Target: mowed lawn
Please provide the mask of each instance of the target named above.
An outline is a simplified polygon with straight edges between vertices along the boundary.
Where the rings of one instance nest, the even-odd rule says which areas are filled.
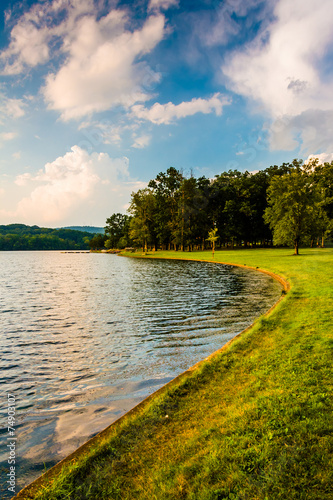
[[[300,256],[293,256],[290,249],[252,249],[216,252],[214,260],[270,270],[288,280],[292,288],[269,315],[258,319],[256,323],[227,347],[177,383],[160,392],[138,411],[122,420],[120,424],[112,427],[108,435],[91,446],[89,451],[78,455],[55,476],[39,484],[22,498],[55,499],[142,499],[171,500],[256,499],[260,500],[293,499],[316,500],[333,499],[333,266],[333,249],[301,249]],[[145,258],[177,258],[212,260],[211,252],[157,252]]]

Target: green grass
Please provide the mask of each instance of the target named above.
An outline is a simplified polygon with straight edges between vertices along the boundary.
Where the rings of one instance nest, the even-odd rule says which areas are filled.
[[[263,268],[286,278],[292,288],[270,315],[258,319],[255,325],[218,354],[174,385],[161,392],[138,412],[128,416],[85,454],[79,455],[54,478],[38,486],[33,495],[24,497],[43,500],[64,499],[134,499],[165,500],[188,499],[194,500],[249,499],[268,500],[287,499],[321,500],[333,498],[333,371],[332,367],[333,349],[333,273],[333,249],[305,250],[296,258],[289,249],[260,249],[216,252],[214,260]],[[145,257],[177,258],[213,260],[210,252],[159,252]]]

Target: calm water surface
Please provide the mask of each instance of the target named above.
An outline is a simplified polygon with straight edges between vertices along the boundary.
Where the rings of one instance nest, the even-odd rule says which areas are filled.
[[[266,275],[237,268],[209,263],[128,259],[106,254],[87,254],[52,252],[0,252],[0,307],[2,352],[0,374],[2,391],[1,414],[1,472],[2,482],[7,480],[8,464],[6,409],[8,392],[16,395],[17,491],[116,419],[144,398],[183,371],[219,348],[269,308],[281,295],[281,286]]]

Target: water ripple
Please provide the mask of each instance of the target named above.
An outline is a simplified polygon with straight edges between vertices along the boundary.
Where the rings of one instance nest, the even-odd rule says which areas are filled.
[[[186,369],[219,348],[266,310],[276,301],[281,292],[280,286],[267,276],[241,269],[207,263],[171,261],[141,261],[100,254],[63,254],[59,252],[1,252],[0,257],[0,283],[2,338],[1,382],[7,392],[14,392],[17,399],[18,439],[18,455],[20,459],[17,472],[18,485],[22,487],[44,471],[44,463],[52,464],[61,459],[145,397]],[[2,411],[1,435],[6,437],[5,416]],[[6,456],[1,454],[1,466],[6,467]]]

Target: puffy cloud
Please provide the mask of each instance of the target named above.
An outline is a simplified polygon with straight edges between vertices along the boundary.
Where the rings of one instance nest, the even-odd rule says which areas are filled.
[[[210,99],[194,98],[190,101],[181,103],[177,105],[170,102],[166,104],[162,104],[156,103],[149,109],[142,105],[134,105],[131,109],[132,116],[142,120],[146,120],[156,124],[168,124],[175,120],[199,113],[209,114],[213,112],[217,115],[221,115],[223,107],[231,103],[231,101],[228,97],[216,92]]]
[[[17,210],[18,214],[27,218],[40,218],[41,212],[43,221],[48,222],[55,222],[62,219],[71,209],[90,197],[93,193],[94,187],[100,180],[94,169],[94,162],[98,162],[103,159],[98,155],[92,158],[79,148],[74,146],[71,152],[66,154],[62,157],[57,158],[54,162],[46,164],[43,170],[39,171],[37,175],[33,177],[28,174],[23,174],[16,179],[17,185],[22,185],[29,180],[37,181],[41,184],[31,191],[30,196],[23,199],[19,202]]]
[[[127,107],[137,102],[143,102],[150,97],[149,90],[151,83],[159,80],[159,75],[139,58],[152,51],[165,35],[165,17],[158,12],[150,14],[142,25],[134,30],[129,30],[129,19],[125,10],[113,9],[106,15],[102,15],[93,0],[52,0],[54,1],[34,4],[16,23],[11,32],[11,41],[7,49],[0,53],[4,74],[20,74],[29,69],[48,62],[51,58],[57,63],[56,55],[60,56],[58,69],[47,76],[42,92],[49,109],[60,112],[62,120],[76,119],[97,112],[108,110],[113,106],[120,105]]]
[[[27,173],[17,175],[15,181],[14,181],[16,185],[20,186],[24,186],[28,184],[33,178],[33,177],[30,173],[26,172]]]
[[[71,151],[51,162],[46,164],[44,168],[33,174],[27,172],[16,177],[15,183],[17,188],[28,194],[18,201],[17,205],[10,210],[0,212],[2,218],[7,224],[9,219],[28,223],[50,225],[62,225],[74,223],[78,220],[101,225],[108,213],[123,211],[130,198],[131,192],[146,185],[131,179],[129,175],[129,161],[127,157],[112,159],[105,153],[95,153],[89,154],[78,146],[72,146]],[[14,187],[8,185],[6,190],[10,192]]]
[[[67,31],[73,28],[77,19],[84,14],[92,13],[94,10],[94,5],[92,0],[55,0],[52,2],[36,3],[26,12],[22,15],[11,30],[11,40],[8,48],[1,52],[0,56],[3,66],[2,73],[6,75],[21,74],[26,68],[30,68],[47,62],[51,55],[50,46],[55,39],[63,37]],[[10,20],[10,13],[7,13],[6,22]]]
[[[294,116],[284,116],[276,120],[269,127],[269,137],[271,149],[276,150],[293,150],[300,144],[301,154],[309,155],[314,152],[328,151],[333,150],[333,110],[323,111],[321,110],[311,109]]]
[[[315,142],[308,120],[312,118],[314,128],[322,114],[333,111],[333,77],[325,71],[327,60],[332,56],[331,51],[333,39],[333,3],[329,0],[318,2],[314,0],[296,0],[292,3],[288,0],[279,0],[276,4],[274,12],[274,21],[259,34],[244,50],[234,52],[225,62],[222,69],[232,90],[260,104],[257,110],[266,112],[275,122],[272,128],[272,149],[293,149],[299,140],[296,133],[291,133],[292,128],[297,129],[303,142],[311,141],[311,149],[318,149],[321,139],[318,134]],[[306,119],[307,123],[303,126],[299,117]],[[325,140],[330,141],[326,131]],[[313,141],[318,145],[313,147]]]
[[[331,94],[332,87],[321,81],[317,65],[328,47],[333,42],[333,4],[328,0],[324,0],[319,3],[312,0],[305,1],[295,0],[292,4],[287,0],[280,0],[277,4],[275,11],[277,20],[271,24],[268,30],[260,34],[250,46],[243,52],[237,52],[223,65],[223,73],[229,77],[231,87],[237,92],[259,101],[264,104],[265,108],[275,117],[283,115],[296,115],[312,107],[327,109],[327,99]],[[324,95],[318,91],[324,91]],[[331,97],[329,101],[332,106]]]
[[[5,66],[3,70],[3,74],[7,75],[20,74],[26,65],[32,67],[45,62],[49,59],[49,50],[45,39],[49,38],[48,34],[46,29],[39,30],[29,22],[29,26],[23,26],[20,24],[14,27],[12,33],[12,40],[8,49],[1,54],[1,59],[5,62]]]
[[[319,160],[319,164],[330,163],[333,161],[333,153],[323,153],[319,154],[309,155],[305,162],[306,164],[311,162],[312,160],[317,159]]]
[[[179,3],[179,0],[150,0],[148,7],[148,10],[165,10],[171,7],[178,7]]]
[[[47,78],[43,92],[49,108],[60,112],[63,119],[79,118],[92,113],[106,110],[116,105],[123,105],[127,107],[138,101],[144,101],[149,97],[141,86],[151,77],[152,72],[143,62],[135,62],[138,57],[151,51],[164,36],[164,17],[160,15],[149,17],[141,29],[131,32],[125,30],[126,17],[119,11],[111,11],[109,15],[97,21],[91,17],[84,17],[78,24],[66,42],[69,55],[68,59],[56,74],[50,74]]]

